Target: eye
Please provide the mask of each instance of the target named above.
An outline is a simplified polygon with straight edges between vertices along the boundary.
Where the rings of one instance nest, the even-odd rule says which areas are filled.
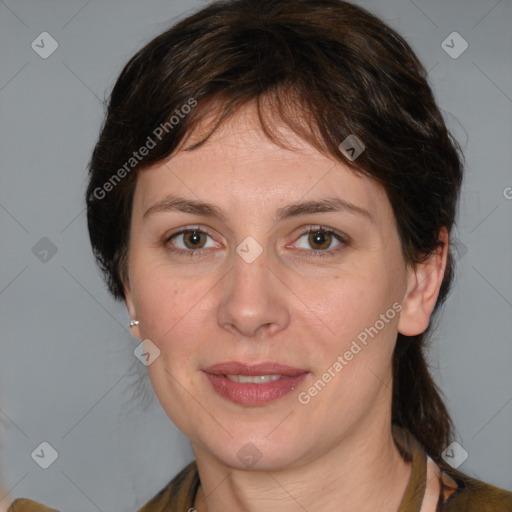
[[[316,227],[311,227],[298,238],[298,241],[305,237],[306,244],[313,248],[313,251],[309,251],[314,253],[312,257],[324,257],[333,255],[343,249],[348,243],[346,237],[331,229],[320,226],[314,226]],[[332,242],[337,240],[339,243],[334,249],[330,249]],[[305,247],[304,250],[308,251],[308,247]]]
[[[190,227],[174,233],[165,239],[165,245],[166,249],[179,255],[184,255],[189,257],[198,256],[208,252],[208,249],[219,247],[213,240],[212,236],[206,231],[198,227]],[[331,229],[320,226],[313,226],[301,234],[297,240],[307,237],[305,242],[314,249],[302,248],[300,252],[311,253],[307,257],[327,257],[339,252],[348,244],[348,238],[345,236]],[[339,242],[334,249],[330,248],[335,240]],[[206,245],[208,238],[212,239],[211,245]]]
[[[206,238],[212,238],[210,234],[204,230],[196,227],[192,227],[190,228],[184,229],[169,236],[165,241],[165,245],[169,251],[190,256],[198,255],[203,253],[203,249],[206,249],[216,247],[215,243],[209,246],[206,245]],[[171,246],[171,245],[179,247],[177,249]],[[178,242],[171,242],[176,239]]]

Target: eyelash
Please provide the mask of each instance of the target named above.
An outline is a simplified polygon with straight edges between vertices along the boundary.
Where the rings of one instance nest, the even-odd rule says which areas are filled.
[[[315,227],[310,227],[299,235],[298,239],[302,238],[303,236],[318,232],[325,233],[332,236],[337,239],[340,243],[335,249],[321,250],[313,250],[309,251],[301,248],[300,251],[312,253],[314,254],[305,256],[314,258],[318,257],[323,258],[332,256],[341,251],[344,247],[348,245],[348,239],[335,231],[335,230],[321,226],[313,226]],[[209,249],[194,250],[192,249],[188,250],[176,249],[169,246],[170,241],[174,238],[185,233],[194,232],[205,234],[213,238],[211,234],[206,230],[192,226],[174,233],[164,240],[165,246],[168,251],[189,257],[194,257],[201,256],[204,252],[208,252]]]

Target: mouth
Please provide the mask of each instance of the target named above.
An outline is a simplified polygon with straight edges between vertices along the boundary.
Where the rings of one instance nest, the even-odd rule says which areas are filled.
[[[232,402],[248,406],[260,406],[274,401],[293,391],[309,374],[308,370],[293,367],[276,363],[267,362],[254,365],[249,365],[233,361],[213,365],[202,370],[215,392]]]

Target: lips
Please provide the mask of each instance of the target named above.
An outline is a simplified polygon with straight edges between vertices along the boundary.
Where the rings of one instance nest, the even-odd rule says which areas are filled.
[[[228,361],[230,362],[219,363],[204,369],[203,371],[215,375],[244,375],[248,376],[269,375],[296,376],[309,372],[308,370],[295,368],[290,366],[269,362],[261,363],[254,365],[250,365],[234,361]]]
[[[252,365],[233,361],[213,365],[202,370],[214,391],[221,396],[235,403],[247,406],[260,406],[274,401],[293,391],[308,375],[310,371],[276,363],[268,362]],[[253,378],[257,376],[265,376],[258,379]]]

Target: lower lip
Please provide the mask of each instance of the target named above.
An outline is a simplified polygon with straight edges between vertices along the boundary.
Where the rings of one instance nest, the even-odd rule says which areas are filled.
[[[266,404],[274,401],[293,391],[306,377],[307,373],[291,376],[283,376],[278,380],[260,384],[250,383],[241,383],[233,381],[223,375],[216,375],[204,372],[215,391],[222,396],[236,403],[248,406],[257,406]]]

